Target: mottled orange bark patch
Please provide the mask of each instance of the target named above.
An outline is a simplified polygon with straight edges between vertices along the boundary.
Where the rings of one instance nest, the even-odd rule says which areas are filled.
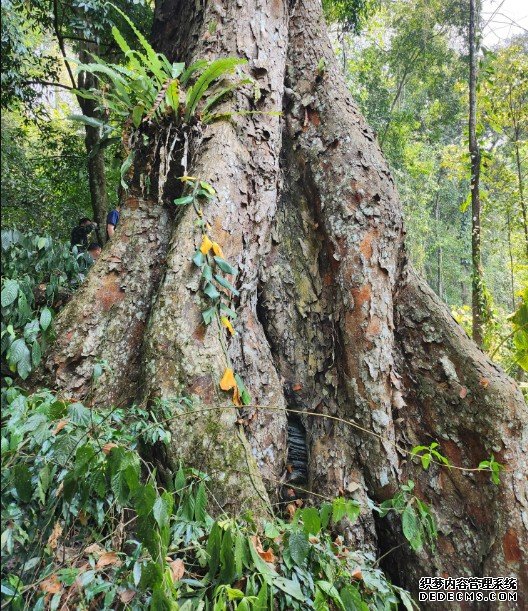
[[[140,320],[132,326],[129,332],[129,336],[131,344],[139,347],[142,341],[146,324],[145,322]]]
[[[360,251],[366,259],[371,259],[373,252],[372,243],[374,236],[372,232],[368,232],[360,243]]]
[[[462,456],[460,447],[455,443],[451,441],[447,440],[442,440],[441,445],[441,451],[449,460],[452,464],[460,466],[462,463]]]
[[[356,307],[359,308],[370,300],[371,296],[371,287],[368,283],[363,285],[359,288],[352,289],[352,293]]]
[[[323,276],[323,278],[322,278],[324,286],[333,286],[334,282],[334,275],[330,272],[326,272]]]
[[[308,108],[307,111],[309,121],[315,126],[319,126],[321,122],[320,116],[318,112],[314,109]]]
[[[196,395],[200,397],[204,403],[213,403],[215,398],[215,389],[214,384],[210,376],[201,376],[194,378],[192,382],[188,387],[188,393]]]
[[[119,275],[114,273],[115,274],[107,274],[102,280],[95,297],[97,303],[101,304],[101,308],[103,311],[107,311],[115,304],[121,302],[125,295],[120,286],[120,279]]]
[[[505,535],[502,541],[503,549],[505,558],[507,562],[520,562],[522,559],[522,553],[519,544],[518,538],[516,533],[513,529],[509,529]]]
[[[199,324],[195,329],[193,333],[192,337],[198,341],[202,342],[205,336],[206,331],[206,327],[205,324]]]
[[[437,544],[438,548],[442,555],[446,557],[455,553],[455,549],[453,545],[449,539],[445,537],[439,537]]]
[[[370,321],[367,327],[366,331],[366,335],[369,336],[377,336],[379,333],[381,329],[381,322],[379,318],[375,316],[373,316]]]
[[[134,197],[129,197],[126,201],[126,207],[132,210],[136,210],[139,206],[139,202],[138,198]]]
[[[484,504],[480,499],[472,503],[470,498],[466,506],[466,510],[468,515],[473,521],[481,526],[487,526],[493,523],[494,519],[490,512],[490,508],[488,504]]]

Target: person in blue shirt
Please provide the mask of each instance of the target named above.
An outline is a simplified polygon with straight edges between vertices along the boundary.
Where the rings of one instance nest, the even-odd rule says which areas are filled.
[[[112,238],[114,234],[119,221],[120,215],[121,206],[119,204],[117,207],[109,212],[107,216],[107,223],[106,227],[108,240]]]

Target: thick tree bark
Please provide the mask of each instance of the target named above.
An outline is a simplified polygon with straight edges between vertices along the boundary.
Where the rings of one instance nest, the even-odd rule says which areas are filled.
[[[239,266],[236,335],[227,345],[219,327],[202,323],[198,272],[190,260],[200,240],[190,208],[173,217],[167,207],[179,191],[183,134],[176,126],[160,125],[149,128],[149,144],[137,149],[131,190],[117,234],[79,293],[59,317],[57,343],[47,360],[47,378],[70,395],[91,398],[95,403],[170,400],[182,395],[194,395],[194,412],[174,411],[173,440],[162,467],[170,471],[181,460],[211,473],[217,511],[250,508],[261,516],[288,490],[287,419],[298,416],[307,434],[307,490],[323,496],[347,495],[362,500],[362,518],[343,534],[356,545],[383,552],[403,541],[398,520],[376,520],[367,504],[390,498],[404,481],[415,480],[419,496],[431,505],[440,525],[439,553],[398,551],[388,555],[387,569],[399,583],[415,590],[422,575],[523,575],[528,547],[526,517],[526,436],[527,410],[519,390],[465,335],[437,296],[410,269],[406,261],[401,209],[394,184],[374,137],[349,95],[327,38],[319,0],[254,0],[244,3],[226,0],[202,7],[182,0],[163,0],[157,8],[153,37],[171,60],[236,55],[250,60],[245,70],[255,78],[263,94],[257,103],[239,94],[238,108],[266,113],[234,115],[231,120],[188,131],[189,145],[188,173],[212,183],[219,198],[204,208],[212,237],[221,244],[226,258]],[[507,467],[501,487],[493,486],[481,472],[433,467],[426,473],[408,458],[412,446],[437,440],[455,466],[474,468],[492,453]],[[253,398],[252,406],[237,411],[218,384],[228,362],[244,378]],[[105,359],[111,368],[103,382],[92,388],[91,373],[98,359]],[[283,118],[266,112],[283,109]]]

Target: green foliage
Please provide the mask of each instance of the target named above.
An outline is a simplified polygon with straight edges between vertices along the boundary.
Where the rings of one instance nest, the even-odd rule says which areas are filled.
[[[412,448],[411,456],[419,456],[423,469],[427,471],[433,458],[437,463],[450,466],[449,460],[439,452],[439,444],[436,442],[432,442],[429,446],[419,445]]]
[[[160,488],[151,465],[141,458],[148,446],[169,442],[169,434],[160,423],[171,414],[190,408],[187,399],[156,404],[149,414],[139,407],[90,409],[79,403],[70,403],[45,390],[29,396],[16,387],[7,387],[2,393],[4,420],[1,443],[4,484],[2,495],[2,553],[5,567],[2,576],[2,600],[15,608],[45,609],[45,598],[57,607],[66,600],[71,607],[113,608],[121,603],[132,609],[233,609],[246,610],[326,608],[352,609],[414,607],[408,593],[390,584],[369,555],[348,549],[331,529],[344,516],[354,522],[360,512],[356,502],[341,498],[320,507],[298,508],[290,522],[277,518],[259,528],[250,515],[212,517],[208,512],[208,475],[180,466],[172,481],[166,481],[166,489]]]
[[[15,229],[1,231],[1,258],[3,273],[1,295],[2,320],[1,325],[1,356],[11,371],[25,380],[33,369],[39,365],[42,355],[52,336],[52,325],[53,309],[71,293],[83,280],[90,264],[89,256],[70,249],[70,245],[53,239],[49,236],[41,236],[30,233],[24,234]]]
[[[113,40],[109,33],[117,20],[120,26],[125,24],[105,0],[68,0],[51,4],[48,0],[34,0],[30,3],[7,0],[2,2],[2,30],[1,45],[3,63],[2,70],[2,107],[17,108],[39,118],[45,118],[48,111],[48,99],[42,96],[42,83],[57,83],[68,86],[72,83],[64,80],[63,65],[57,38],[58,32],[66,42],[68,49],[78,53],[88,46],[105,50],[110,55],[114,53]],[[116,5],[145,30],[149,30],[153,11],[149,3],[136,0],[116,0]]]
[[[380,3],[379,0],[323,0],[323,8],[326,20],[331,23],[337,22],[343,26],[348,31],[359,34],[367,21],[372,15]]]
[[[402,485],[399,492],[391,499],[382,502],[378,509],[379,513],[383,518],[390,510],[401,516],[403,534],[414,551],[420,551],[423,547],[427,545],[434,551],[435,547],[435,541],[438,535],[435,519],[427,505],[413,494],[414,486],[414,482],[409,480],[406,485]]]
[[[509,318],[513,328],[512,336],[514,349],[513,354],[514,362],[525,371],[528,371],[528,286],[519,293],[521,300],[517,309]]]
[[[111,116],[117,121],[119,129],[130,124],[137,129],[143,121],[171,114],[188,122],[196,115],[200,103],[204,101],[204,108],[200,118],[204,123],[213,120],[212,108],[226,95],[246,80],[227,88],[220,88],[220,82],[234,71],[236,67],[247,62],[237,58],[222,58],[211,61],[200,60],[186,69],[184,63],[178,62],[170,63],[164,55],[155,51],[127,16],[120,10],[114,7],[132,29],[141,46],[141,50],[134,50],[129,47],[120,31],[115,27],[111,28],[113,36],[124,56],[125,60],[123,64],[110,63],[94,55],[94,63],[78,65],[77,72],[86,72],[96,75],[99,79],[99,89],[79,92],[80,96],[97,101],[102,116]],[[94,123],[94,118],[74,115],[72,119]],[[104,127],[103,121],[98,121],[97,125]]]
[[[81,216],[91,216],[90,196],[87,187],[86,153],[83,138],[64,117],[65,106],[61,102],[56,110],[49,110],[49,118],[38,123],[26,121],[25,116],[16,111],[3,111],[2,116],[1,144],[2,148],[1,165],[2,180],[1,185],[2,220],[4,228],[18,226],[25,231],[30,230],[40,234],[47,234],[64,239],[68,238],[71,230]],[[111,150],[108,150],[108,179],[115,182],[112,177]]]
[[[500,471],[504,470],[504,466],[496,461],[493,454],[492,454],[489,459],[480,462],[478,468],[481,469],[490,471],[490,476],[491,480],[494,484],[499,485],[500,483]]]
[[[467,150],[467,59],[464,45],[458,44],[467,24],[467,15],[458,2],[434,0],[397,0],[379,5],[364,25],[360,39],[345,36],[338,39],[351,92],[376,133],[397,183],[405,214],[409,251],[412,263],[456,313],[456,318],[471,334],[471,320],[466,315],[471,302],[471,214],[469,208],[469,160]],[[515,349],[509,316],[517,307],[515,296],[527,283],[525,224],[527,159],[528,127],[526,109],[528,86],[526,56],[528,37],[522,34],[490,52],[485,49],[481,59],[478,98],[479,120],[478,135],[482,156],[481,178],[483,275],[479,280],[486,289],[482,306],[486,312],[485,349],[522,383],[524,379],[520,366],[514,364]]]

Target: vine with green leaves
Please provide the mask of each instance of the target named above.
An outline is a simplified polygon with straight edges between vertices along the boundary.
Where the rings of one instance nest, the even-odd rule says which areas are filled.
[[[216,192],[212,186],[207,182],[194,177],[185,176],[180,179],[188,186],[190,193],[174,200],[174,204],[180,206],[192,205],[196,215],[195,227],[199,230],[202,241],[192,257],[193,264],[200,270],[200,284],[202,295],[207,304],[202,313],[203,323],[207,326],[214,322],[216,326],[226,363],[225,371],[220,382],[220,388],[224,391],[233,391],[233,403],[238,406],[251,404],[251,396],[239,374],[235,373],[227,349],[226,333],[232,336],[236,333],[232,323],[237,317],[233,300],[240,294],[228,277],[236,278],[237,269],[225,259],[221,246],[210,237],[210,225],[205,218],[201,203],[215,198]]]

